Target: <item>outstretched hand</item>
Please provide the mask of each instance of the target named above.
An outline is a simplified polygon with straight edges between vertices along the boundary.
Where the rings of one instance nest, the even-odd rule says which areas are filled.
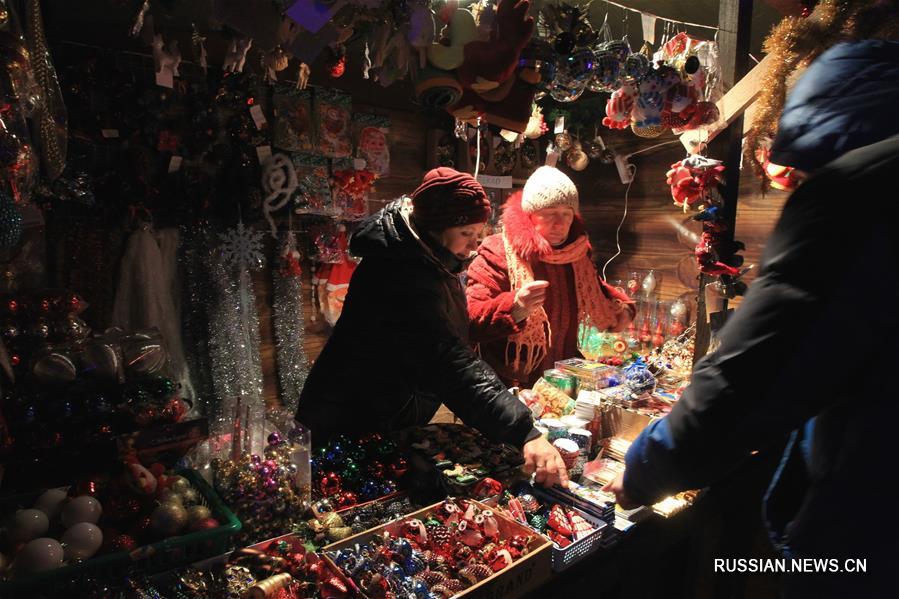
[[[544,437],[538,437],[524,444],[523,452],[525,460],[524,471],[529,474],[536,473],[535,482],[547,487],[558,484],[564,488],[568,487],[569,477],[563,460],[557,449],[550,444]]]

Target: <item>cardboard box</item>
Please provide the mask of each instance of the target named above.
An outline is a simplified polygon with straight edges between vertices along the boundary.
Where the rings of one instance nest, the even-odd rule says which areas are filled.
[[[509,538],[518,534],[528,535],[532,537],[528,554],[516,561],[509,567],[454,596],[455,597],[473,597],[489,599],[509,599],[521,596],[536,589],[551,577],[551,544],[547,539],[499,513],[495,513],[499,527],[501,538]],[[339,569],[330,559],[328,553],[363,543],[371,537],[379,535],[385,531],[396,533],[406,520],[416,518],[424,521],[430,513],[443,504],[440,502],[408,515],[403,519],[374,528],[325,547],[322,551],[332,567]],[[489,506],[475,502],[484,509],[491,509]]]

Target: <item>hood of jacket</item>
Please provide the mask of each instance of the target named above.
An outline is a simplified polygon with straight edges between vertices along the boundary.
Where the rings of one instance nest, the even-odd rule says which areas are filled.
[[[772,146],[770,159],[773,163],[813,172],[849,151],[875,143],[899,133],[899,41],[866,40],[861,42],[841,43],[832,47],[811,63],[789,94],[778,127],[778,132]]]
[[[553,248],[547,240],[538,233],[528,214],[522,208],[522,192],[518,191],[510,195],[503,207],[503,227],[507,238],[516,254],[526,260],[547,256],[552,253]],[[570,243],[586,233],[583,221],[579,213],[575,212],[574,219],[567,239],[562,247]]]
[[[411,199],[404,197],[392,202],[383,209],[362,221],[350,238],[349,249],[352,254],[361,258],[372,257],[392,260],[430,264],[445,270],[450,274],[457,270],[461,262],[447,251],[443,251],[437,244],[428,244],[421,237],[410,222],[412,210]]]

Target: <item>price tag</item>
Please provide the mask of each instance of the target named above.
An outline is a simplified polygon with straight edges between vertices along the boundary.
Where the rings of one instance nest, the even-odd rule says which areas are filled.
[[[168,167],[168,173],[173,173],[178,171],[181,167],[183,161],[183,157],[175,155],[171,157]]]
[[[119,129],[102,129],[101,132],[102,137],[108,139],[115,138],[119,138]]]
[[[259,105],[255,105],[250,108],[250,114],[258,131],[260,129],[261,129],[267,122],[263,113],[262,109]]]
[[[565,121],[564,116],[560,116],[555,120],[554,130],[554,134],[564,133],[565,129]]]
[[[174,78],[173,71],[168,68],[163,68],[161,71],[156,73],[156,84],[159,86],[171,89],[174,87]]]
[[[511,189],[513,185],[512,176],[500,176],[479,174],[477,178],[478,182],[485,188],[505,189]]]
[[[256,149],[257,157],[260,165],[264,165],[272,156],[271,146],[267,145],[263,145],[261,146],[257,146]]]

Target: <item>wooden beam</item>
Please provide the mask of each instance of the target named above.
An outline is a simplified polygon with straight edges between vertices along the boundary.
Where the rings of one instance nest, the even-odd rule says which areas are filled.
[[[716,102],[721,118],[718,123],[707,129],[699,129],[684,132],[680,137],[681,141],[688,153],[694,154],[698,152],[727,128],[738,117],[744,114],[744,122],[751,124],[751,119],[746,119],[745,115],[750,109],[761,91],[762,80],[772,60],[769,54],[740,80]]]
[[[722,80],[727,90],[733,89],[748,71],[749,51],[753,0],[719,0],[719,55]],[[709,155],[725,161],[724,185],[721,196],[721,212],[728,227],[724,237],[724,245],[733,240],[738,200],[743,130],[743,114],[740,110],[725,131],[725,135],[719,135],[709,147]],[[694,362],[707,353],[713,331],[705,318],[706,307],[705,296],[705,287],[714,281],[713,277],[701,274],[697,303],[697,327],[694,358]],[[726,299],[720,316],[714,318],[716,331],[723,324],[727,309]],[[723,261],[727,260],[728,256],[722,256]]]

